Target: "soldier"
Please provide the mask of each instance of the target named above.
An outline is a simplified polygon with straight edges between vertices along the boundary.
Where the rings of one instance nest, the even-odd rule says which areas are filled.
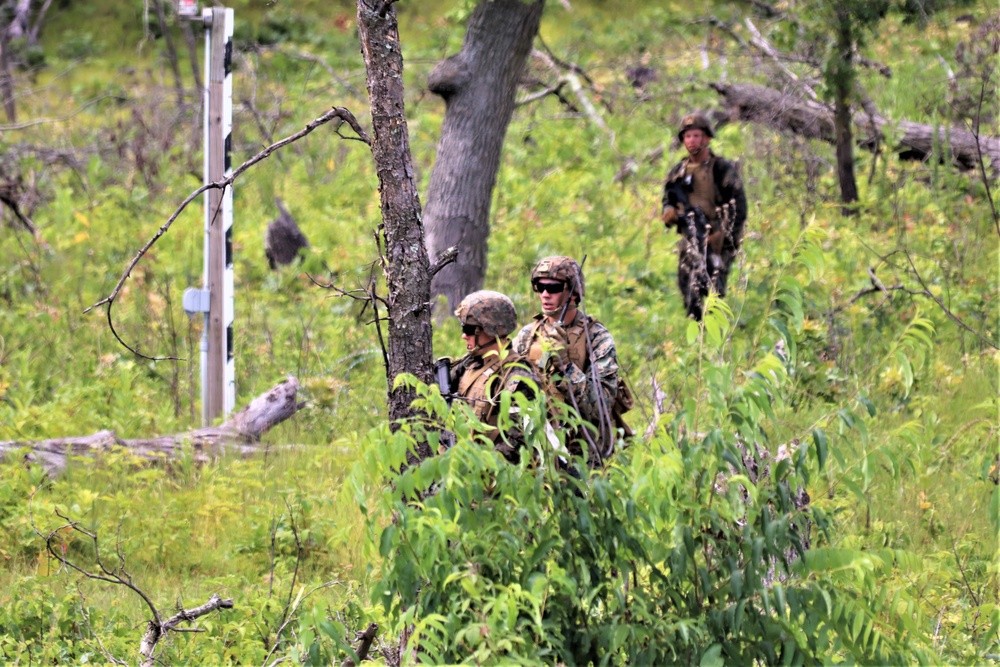
[[[579,454],[581,437],[590,446],[590,464],[595,465],[612,453],[618,436],[615,430],[622,428],[626,437],[632,433],[620,416],[633,406],[632,396],[620,376],[614,340],[608,330],[599,322],[582,311],[579,307],[585,293],[584,279],[579,263],[564,255],[543,258],[534,268],[531,274],[532,289],[539,295],[542,312],[518,333],[512,346],[515,353],[530,360],[542,377],[547,394],[576,408],[582,417],[596,427],[598,436],[581,432],[569,449]]]
[[[706,117],[696,112],[684,117],[677,135],[689,155],[671,169],[666,179],[662,200],[662,220],[667,228],[675,227],[683,235],[687,232],[685,216],[697,209],[703,212],[709,226],[705,261],[715,289],[721,297],[725,295],[728,275],[733,259],[741,244],[747,212],[746,198],[737,165],[713,153],[709,147],[713,134],[712,128]],[[678,246],[678,279],[682,293],[688,289],[689,279],[687,273],[690,269],[684,259],[687,242],[683,238]],[[700,305],[696,317],[700,319]]]
[[[494,291],[482,290],[470,294],[463,299],[455,313],[462,325],[462,337],[468,352],[450,367],[449,378],[453,396],[467,401],[478,419],[492,427],[487,435],[494,442],[495,448],[511,462],[519,461],[520,433],[513,432],[504,437],[496,427],[499,420],[497,412],[499,394],[504,390],[520,392],[532,397],[533,391],[526,379],[531,379],[537,384],[538,380],[523,359],[509,353],[502,360],[500,354],[509,352],[509,336],[517,326],[514,304],[507,296]]]

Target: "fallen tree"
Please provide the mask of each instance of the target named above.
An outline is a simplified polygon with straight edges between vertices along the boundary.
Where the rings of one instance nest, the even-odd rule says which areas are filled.
[[[103,430],[88,436],[59,438],[40,441],[0,441],[0,459],[16,454],[22,455],[24,461],[42,466],[50,475],[62,472],[71,456],[93,456],[121,446],[136,455],[150,460],[175,457],[189,445],[196,461],[204,461],[227,452],[248,456],[260,450],[257,444],[264,433],[294,415],[304,404],[296,400],[299,383],[295,377],[290,377],[256,398],[230,419],[219,426],[207,427],[179,434],[142,439],[122,439],[111,430]]]
[[[942,127],[905,121],[893,122],[877,113],[871,114],[861,111],[854,114],[853,120],[858,132],[858,146],[873,151],[885,144],[887,132],[895,142],[893,149],[904,159],[925,160],[946,146],[952,163],[963,170],[977,169],[992,162],[993,172],[1000,168],[1000,138],[992,136],[981,136],[961,127]],[[714,83],[710,86],[721,95],[729,119],[763,124],[777,130],[835,144],[833,111],[819,102],[799,98],[765,86],[745,83],[737,84]]]

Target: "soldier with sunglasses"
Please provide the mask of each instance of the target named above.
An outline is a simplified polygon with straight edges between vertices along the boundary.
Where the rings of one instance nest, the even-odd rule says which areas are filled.
[[[534,322],[523,327],[511,345],[515,353],[530,360],[543,378],[543,387],[551,397],[575,407],[583,418],[595,426],[597,435],[583,433],[572,436],[569,449],[577,454],[583,440],[589,446],[591,465],[595,465],[612,453],[618,437],[617,429],[623,429],[626,436],[631,434],[621,415],[633,406],[633,399],[627,387],[620,378],[615,343],[609,331],[599,322],[581,311],[581,302],[585,293],[584,279],[580,265],[574,259],[564,256],[553,256],[542,259],[531,272],[532,287],[539,297],[542,313],[536,316]]]
[[[520,433],[515,431],[503,435],[496,427],[500,417],[497,413],[500,393],[505,390],[532,396],[532,385],[524,380],[531,379],[536,387],[539,380],[524,359],[510,353],[509,336],[517,327],[515,306],[508,297],[495,291],[481,290],[470,294],[463,299],[455,313],[462,325],[462,338],[466,346],[467,353],[451,366],[449,374],[452,396],[467,401],[478,419],[493,427],[487,434],[493,441],[496,449],[511,462],[519,461]]]

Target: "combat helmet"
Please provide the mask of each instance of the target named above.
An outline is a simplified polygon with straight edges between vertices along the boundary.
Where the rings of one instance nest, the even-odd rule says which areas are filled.
[[[517,317],[513,302],[505,295],[498,292],[486,290],[480,290],[467,295],[461,302],[455,313],[462,325],[478,325],[487,336],[494,338],[505,338],[517,328]]]
[[[574,292],[581,301],[585,293],[584,278],[580,267],[576,260],[566,256],[548,256],[539,261],[531,272],[531,279],[532,283],[539,279],[546,279],[557,280],[574,286]]]
[[[677,134],[678,140],[683,141],[684,132],[689,129],[701,129],[709,138],[713,138],[714,135],[711,124],[705,115],[698,113],[692,113],[684,116]]]

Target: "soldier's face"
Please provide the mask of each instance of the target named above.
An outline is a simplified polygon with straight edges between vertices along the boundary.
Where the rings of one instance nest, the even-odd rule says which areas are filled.
[[[693,128],[685,131],[683,135],[683,142],[686,149],[691,155],[696,155],[709,146],[710,139],[706,133],[702,130],[697,128]]]
[[[536,281],[533,286],[539,297],[543,311],[550,312],[561,309],[566,299],[569,299],[569,292],[565,289],[566,283],[546,279]]]
[[[494,338],[492,338],[483,332],[481,328],[475,327],[475,333],[471,335],[463,329],[462,338],[465,343],[467,351],[471,352],[477,348],[485,349],[496,342]]]

